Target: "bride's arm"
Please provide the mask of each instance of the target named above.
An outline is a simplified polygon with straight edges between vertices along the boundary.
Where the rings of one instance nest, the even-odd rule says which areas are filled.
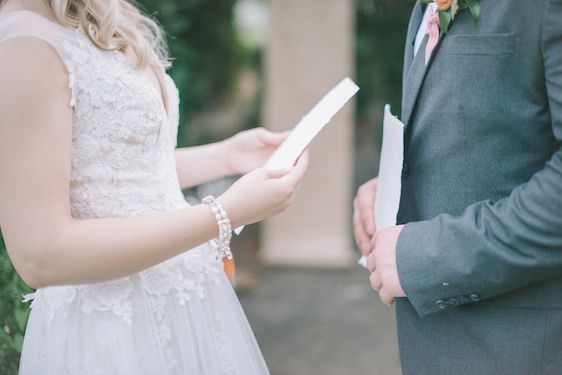
[[[50,47],[37,39],[20,38],[0,44],[0,198],[0,223],[11,260],[22,278],[33,288],[59,284],[85,283],[109,280],[141,271],[209,240],[217,235],[217,224],[208,207],[200,205],[171,212],[151,214],[137,217],[84,220],[73,219],[70,214],[69,190],[72,135],[72,111],[69,105],[68,79],[63,65]],[[230,215],[233,226],[255,222],[281,211],[290,204],[294,191],[306,168],[306,158],[290,172],[270,172],[260,169],[241,178],[219,200]]]
[[[261,127],[241,132],[223,141],[203,146],[176,149],[176,168],[182,189],[214,180],[221,177],[247,173],[264,165],[274,151],[288,135],[288,133],[273,133]]]
[[[194,186],[226,176],[236,174],[229,167],[227,160],[228,154],[226,141],[200,146],[183,148],[179,148],[175,150],[176,168],[180,184],[182,189]]]
[[[176,149],[176,168],[182,188],[192,187],[221,177],[239,174],[244,174],[264,165],[274,151],[288,135],[288,133],[274,133],[262,128],[257,128],[243,131],[221,142],[195,147]]]

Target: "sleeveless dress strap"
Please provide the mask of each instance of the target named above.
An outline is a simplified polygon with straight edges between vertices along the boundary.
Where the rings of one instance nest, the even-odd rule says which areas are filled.
[[[76,39],[77,30],[65,28],[37,13],[23,10],[19,10],[6,13],[0,16],[0,44],[9,40],[17,38],[36,38],[50,45],[56,52],[66,69],[68,74],[69,88],[71,92],[70,106],[74,106],[75,102],[74,83],[74,70],[72,66],[70,57],[63,47],[63,42]]]

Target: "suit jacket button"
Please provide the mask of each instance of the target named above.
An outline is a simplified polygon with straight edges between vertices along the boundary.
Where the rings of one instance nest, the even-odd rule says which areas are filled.
[[[436,304],[439,309],[443,309],[447,308],[447,302],[443,300],[440,300],[436,301]]]
[[[454,306],[456,306],[460,303],[459,302],[456,298],[450,298],[447,300],[447,304]]]
[[[469,297],[472,302],[479,302],[480,300],[481,299],[479,294],[473,293],[472,295],[471,293]]]

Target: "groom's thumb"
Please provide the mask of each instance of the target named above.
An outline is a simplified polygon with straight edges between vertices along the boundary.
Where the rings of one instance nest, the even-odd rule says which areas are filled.
[[[379,291],[379,297],[382,303],[388,306],[394,303],[394,297],[388,293],[387,289],[383,286]]]

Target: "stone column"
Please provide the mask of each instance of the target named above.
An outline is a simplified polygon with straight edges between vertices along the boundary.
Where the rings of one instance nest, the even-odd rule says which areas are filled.
[[[270,37],[266,50],[266,82],[264,124],[267,128],[278,131],[292,128],[298,121],[328,90],[346,76],[353,76],[353,0],[270,0],[271,10],[271,24]],[[261,253],[266,264],[329,267],[347,266],[353,263],[357,255],[353,253],[351,233],[352,164],[353,104],[348,104],[321,133],[311,148],[311,165],[293,206],[283,214],[265,222],[261,245]]]

